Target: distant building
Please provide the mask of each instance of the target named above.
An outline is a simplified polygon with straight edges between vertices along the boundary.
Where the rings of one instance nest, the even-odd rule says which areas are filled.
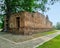
[[[19,12],[21,13],[16,13],[11,15],[9,21],[9,32],[23,34],[30,34],[40,32],[47,31],[51,29],[52,27],[52,22],[50,21],[49,20],[47,15],[46,17],[40,13],[36,12],[35,13],[25,12]],[[5,29],[6,27],[6,22],[5,23]],[[5,16],[5,21],[6,21],[6,17]]]

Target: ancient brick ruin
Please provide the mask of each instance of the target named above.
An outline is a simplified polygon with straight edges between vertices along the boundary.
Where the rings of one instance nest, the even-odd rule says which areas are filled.
[[[13,14],[10,16],[9,23],[9,32],[21,34],[30,34],[40,32],[51,30],[52,26],[52,22],[50,21],[49,20],[47,15],[46,17],[42,14],[37,12],[33,13],[27,12],[20,12],[18,13]],[[5,23],[5,28],[6,26],[6,22]],[[6,16],[5,19],[6,20]]]

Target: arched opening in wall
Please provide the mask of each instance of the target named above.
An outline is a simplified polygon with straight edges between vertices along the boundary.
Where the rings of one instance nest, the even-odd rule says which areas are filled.
[[[18,30],[20,27],[20,17],[16,17],[16,22]]]

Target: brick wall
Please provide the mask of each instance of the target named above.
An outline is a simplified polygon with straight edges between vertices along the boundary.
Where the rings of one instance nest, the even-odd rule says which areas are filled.
[[[52,24],[49,20],[48,18],[47,20],[47,16],[46,18],[43,14],[37,12],[33,13],[27,12],[19,12],[21,13],[16,13],[11,15],[10,18],[9,22],[10,32],[19,33],[26,34],[30,34],[38,32],[47,31],[51,29],[52,28]],[[20,26],[18,30],[18,28],[16,18],[19,17],[20,17]],[[5,24],[6,24],[6,23],[5,22]],[[12,32],[12,30],[13,30],[13,31]]]

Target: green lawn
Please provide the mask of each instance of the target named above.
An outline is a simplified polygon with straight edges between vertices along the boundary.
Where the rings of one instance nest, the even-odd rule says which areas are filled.
[[[43,36],[54,33],[60,31],[60,30],[51,30],[53,31],[42,32],[35,34],[34,34],[31,36],[35,38],[38,37]]]
[[[60,48],[60,35],[51,40],[38,47],[36,48]]]

